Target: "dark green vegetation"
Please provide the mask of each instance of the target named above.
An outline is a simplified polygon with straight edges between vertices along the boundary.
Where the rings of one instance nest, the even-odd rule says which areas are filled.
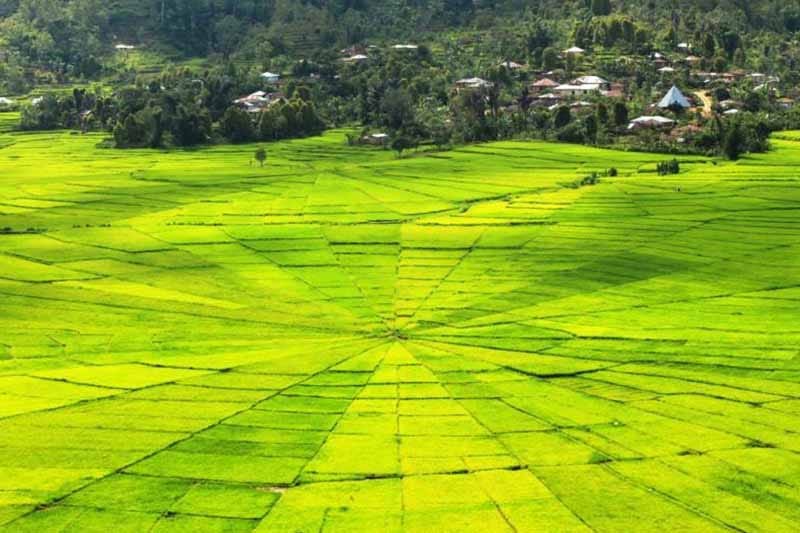
[[[799,114],[789,110],[796,98],[800,3],[765,0],[754,2],[699,0],[662,3],[611,1],[478,1],[448,0],[438,2],[239,0],[67,0],[0,0],[0,94],[17,94],[61,84],[67,93],[25,108],[21,127],[36,130],[66,128],[109,131],[119,147],[191,146],[224,141],[276,140],[314,135],[327,126],[360,125],[370,131],[389,132],[399,153],[421,143],[439,147],[481,141],[515,138],[539,138],[594,145],[736,157],[743,153],[765,151],[769,132],[800,127]],[[715,105],[734,101],[742,116],[711,116],[710,109],[674,113],[679,129],[675,134],[629,135],[627,119],[651,112],[651,106],[674,82]],[[546,75],[565,83],[582,74],[599,75],[623,87],[546,106],[531,93],[531,83]],[[259,90],[267,91],[269,114],[250,107],[250,125],[233,102]],[[738,80],[734,85],[706,77],[727,71],[770,75],[764,83]],[[455,80],[476,77],[488,81],[477,90],[455,90]],[[72,91],[74,84],[99,83],[76,99]],[[266,83],[258,76],[266,70],[282,75],[280,82]],[[564,54],[572,45],[585,48],[586,54]],[[676,66],[668,75],[658,69],[666,63]],[[663,52],[662,63],[653,63],[653,52]]]
[[[218,54],[262,59],[288,52],[305,51],[355,43],[372,38],[410,38],[446,29],[483,30],[521,26],[540,19],[555,28],[576,31],[581,39],[576,44],[636,43],[638,34],[669,31],[673,24],[712,56],[719,51],[732,56],[750,34],[764,35],[758,44],[766,46],[768,35],[788,35],[800,30],[800,6],[796,0],[671,0],[666,2],[570,0],[453,0],[402,2],[383,0],[71,0],[52,2],[46,0],[0,0],[0,16],[10,17],[3,27],[6,40],[25,57],[62,64],[77,73],[92,73],[105,55],[104,45],[114,38],[131,41],[149,37],[189,55]],[[608,31],[614,16],[618,18],[621,31]],[[778,60],[780,55],[773,47],[767,60]],[[632,21],[634,33],[628,32],[624,25],[626,20]],[[590,31],[599,27],[605,30],[601,33]],[[585,22],[594,16],[596,23]]]
[[[502,142],[400,160],[388,152],[348,147],[339,131],[321,137],[271,144],[266,167],[250,166],[254,145],[176,152],[97,150],[100,134],[0,134],[0,298],[0,521],[6,531],[593,531],[797,531],[800,523],[800,330],[800,204],[798,135],[772,139],[775,151],[730,163],[683,157],[677,174],[657,175],[658,156],[538,142]]]

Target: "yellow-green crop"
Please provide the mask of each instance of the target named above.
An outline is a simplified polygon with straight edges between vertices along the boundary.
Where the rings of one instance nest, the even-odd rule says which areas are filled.
[[[664,156],[537,142],[501,142],[397,160],[389,151],[347,147],[343,132],[266,146],[270,157],[264,169],[251,160],[256,146],[228,146],[189,151],[122,151],[98,148],[101,135],[0,133],[0,522],[7,531],[724,531],[798,531],[800,525],[800,140],[791,133],[773,141],[774,151],[731,163],[683,157],[680,174],[659,178],[654,167]],[[584,176],[614,167],[620,172],[591,186],[576,186]]]

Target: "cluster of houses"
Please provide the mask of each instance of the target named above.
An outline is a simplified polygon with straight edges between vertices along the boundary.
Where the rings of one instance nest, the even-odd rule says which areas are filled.
[[[532,83],[529,88],[532,95],[544,105],[557,105],[558,101],[569,98],[599,95],[611,98],[624,97],[624,86],[620,83],[612,83],[598,76],[592,75],[586,75],[574,79],[567,83],[559,83],[548,77],[544,77]]]
[[[596,75],[583,75],[568,81],[558,81],[558,72],[546,72],[528,86],[533,106],[554,109],[564,104],[574,109],[594,107],[590,101],[597,96],[614,99],[624,99],[626,94],[624,83],[610,81]],[[759,73],[750,73],[736,69],[722,73],[700,71],[696,67],[704,60],[694,54],[691,44],[684,42],[677,44],[677,52],[670,54],[672,58],[659,52],[653,52],[648,57],[655,69],[668,80],[681,68],[685,71],[687,65],[692,85],[702,87],[716,82],[729,83],[739,82],[746,79],[752,82],[753,90],[770,89],[780,83],[778,78]],[[258,112],[283,96],[276,92],[258,91],[252,94],[239,98],[234,102],[249,111]],[[346,64],[360,63],[370,59],[370,54],[379,48],[375,45],[354,45],[341,50],[340,62]],[[663,101],[652,107],[666,109],[694,107],[692,101],[685,96],[674,86],[663,99],[670,100],[669,106],[662,106]],[[493,82],[479,77],[468,77],[455,81],[454,91],[489,89],[493,87]],[[642,116],[631,122],[630,129],[671,127],[675,123],[670,118],[656,119],[651,116]],[[266,86],[278,86],[281,82],[280,74],[264,72],[261,76]],[[577,58],[586,54],[585,50],[577,46],[572,46],[561,51],[561,56]],[[417,44],[400,43],[387,46],[388,50],[403,51],[415,51],[420,48]],[[734,114],[740,107],[737,102],[724,101],[719,103],[723,113]],[[510,71],[524,70],[526,66],[508,59],[499,64]],[[785,99],[779,103],[786,108],[794,104],[791,100]]]
[[[276,91],[268,92],[261,89],[250,94],[241,97],[234,100],[233,103],[248,112],[255,113],[259,113],[274,103],[284,98],[283,93]],[[281,78],[280,74],[267,71],[260,74],[259,76],[265,86],[276,87],[281,85]]]
[[[626,92],[624,83],[610,81],[596,75],[582,75],[568,81],[559,81],[559,72],[553,71],[541,74],[527,87],[531,106],[554,110],[561,106],[567,106],[576,111],[595,109],[597,97],[624,100]],[[677,48],[678,59],[672,53],[672,59],[659,52],[652,52],[648,57],[656,71],[664,75],[665,81],[674,78],[679,69],[683,72],[688,72],[691,85],[700,88],[748,81],[753,91],[774,89],[780,81],[777,77],[735,69],[722,73],[701,71],[697,67],[704,60],[692,54],[692,46],[687,43],[678,43]],[[687,97],[678,87],[672,86],[659,102],[650,106],[644,115],[631,119],[627,129],[633,131],[645,129],[670,130],[676,126],[675,114],[664,111],[678,112],[697,107],[691,95]],[[279,73],[265,72],[260,75],[266,88],[236,99],[234,103],[249,112],[258,113],[284,97],[279,91],[282,81]],[[356,45],[341,50],[340,62],[346,64],[358,63],[369,60],[369,54],[379,48],[374,45]],[[491,89],[495,83],[479,77],[467,77],[454,82],[454,92]],[[732,100],[717,101],[717,108],[722,114],[731,115],[738,113],[743,104]],[[586,51],[577,45],[561,51],[562,58],[583,56]],[[526,66],[511,60],[506,60],[498,65],[512,71],[525,71]],[[401,43],[388,46],[388,50],[403,51],[415,51],[419,49],[418,45]],[[700,89],[698,93],[705,116],[710,115],[710,102]],[[776,101],[785,108],[795,105],[793,100],[786,98]],[[368,140],[375,143],[386,143],[386,138],[382,134]]]
[[[672,59],[659,52],[652,52],[648,57],[656,71],[663,75],[662,81],[675,80],[679,70],[688,74],[688,83],[696,89],[695,95],[686,95],[674,84],[659,101],[648,107],[644,115],[632,119],[627,127],[630,132],[644,129],[671,130],[677,125],[677,119],[683,110],[694,109],[707,118],[714,110],[723,115],[733,115],[739,113],[744,104],[730,99],[712,103],[710,87],[723,87],[734,84],[744,85],[748,90],[765,92],[775,97],[780,78],[761,73],[735,69],[721,73],[704,71],[698,68],[704,60],[692,53],[692,46],[686,42],[677,44],[677,54],[672,54]],[[568,81],[559,80],[559,71],[540,74],[527,88],[531,106],[554,110],[561,106],[567,106],[574,110],[590,110],[594,108],[598,97],[621,100],[627,96],[624,83],[610,81],[596,75],[583,75]],[[454,92],[492,88],[494,83],[477,77],[469,77],[455,81]],[[574,46],[561,51],[562,58],[582,56],[587,52],[580,47]],[[499,65],[511,71],[523,70],[525,66],[507,59]],[[772,100],[787,110],[795,104],[793,99],[784,97]],[[508,108],[518,107],[514,104]]]
[[[260,90],[248,95],[242,96],[234,100],[233,103],[248,112],[257,113],[267,108],[274,103],[284,98],[284,95],[278,91],[269,92]],[[343,57],[339,58],[342,63],[358,63],[369,59],[368,51],[377,47],[373,45],[365,46],[357,45],[340,50]],[[275,88],[279,88],[282,84],[282,79],[280,74],[267,71],[260,74],[260,78],[266,87]],[[419,46],[414,44],[396,44],[389,47],[393,50],[404,51],[415,51],[419,49]],[[312,82],[314,77],[312,74]]]
[[[671,129],[676,123],[674,119],[659,115],[644,115],[631,120],[628,126],[628,130],[649,129],[654,129],[658,130]],[[656,108],[663,110],[679,111],[691,108],[693,105],[676,86],[672,86],[660,101],[656,104]]]
[[[548,77],[543,77],[529,85],[529,92],[532,96],[534,107],[546,107],[553,110],[566,101],[570,101],[570,107],[588,107],[593,104],[579,100],[574,102],[575,98],[595,96],[603,96],[609,98],[624,98],[624,85],[620,83],[613,83],[598,76],[592,75],[585,75],[574,79],[567,83],[559,83]],[[458,79],[454,85],[455,92],[472,89],[485,89],[493,87],[493,83],[484,79],[476,77]],[[523,66],[513,62],[507,61],[500,65],[513,70],[523,68]],[[552,72],[545,76],[552,76]]]
[[[552,111],[563,105],[575,110],[589,110],[595,107],[595,103],[580,99],[596,96],[610,98],[623,99],[625,95],[624,84],[612,82],[595,75],[586,75],[580,76],[566,83],[560,83],[551,79],[554,73],[550,72],[530,84],[528,88],[533,107],[542,107]],[[672,86],[659,102],[652,106],[652,110],[662,112],[667,111],[678,112],[695,107],[694,103],[676,86]],[[670,130],[677,124],[675,119],[656,114],[639,116],[631,120],[628,126],[629,132],[643,129]],[[454,92],[492,88],[494,83],[478,77],[458,79],[454,85]],[[513,70],[523,68],[523,66],[511,61],[506,61],[500,65]],[[584,53],[579,48],[568,49],[565,53]],[[733,113],[737,111],[734,107],[725,113]]]
[[[233,103],[248,112],[254,113],[258,113],[269,107],[269,106],[283,98],[282,93],[269,93],[260,90],[248,95],[235,99]]]

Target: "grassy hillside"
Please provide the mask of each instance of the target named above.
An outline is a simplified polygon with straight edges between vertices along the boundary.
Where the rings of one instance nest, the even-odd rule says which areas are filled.
[[[797,316],[800,252],[797,134],[774,139],[774,152],[730,163],[685,158],[679,175],[660,177],[653,172],[661,156],[537,142],[502,142],[398,160],[390,152],[346,147],[340,131],[321,137],[270,145],[265,169],[250,162],[255,146],[219,147],[194,151],[116,151],[96,148],[100,135],[2,134],[0,141],[0,255],[0,523],[9,531],[101,530],[210,531],[465,531],[479,524],[482,530],[619,531],[638,529],[796,531],[800,522],[800,401]],[[579,188],[581,177],[614,166],[620,176]]]

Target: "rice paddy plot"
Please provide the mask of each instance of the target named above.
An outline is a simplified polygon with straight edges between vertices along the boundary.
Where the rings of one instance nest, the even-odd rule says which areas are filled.
[[[250,163],[254,146],[223,146],[194,151],[115,151],[97,148],[100,135],[0,133],[0,378],[0,528],[9,531],[572,531],[798,531],[800,525],[800,188],[795,170],[800,157],[800,135],[782,134],[770,152],[731,163],[686,157],[679,175],[660,177],[653,170],[662,156],[538,142],[501,142],[399,160],[387,151],[347,147],[343,132],[269,145],[269,164],[263,169]],[[573,187],[583,176],[614,167],[620,172],[593,186]]]

